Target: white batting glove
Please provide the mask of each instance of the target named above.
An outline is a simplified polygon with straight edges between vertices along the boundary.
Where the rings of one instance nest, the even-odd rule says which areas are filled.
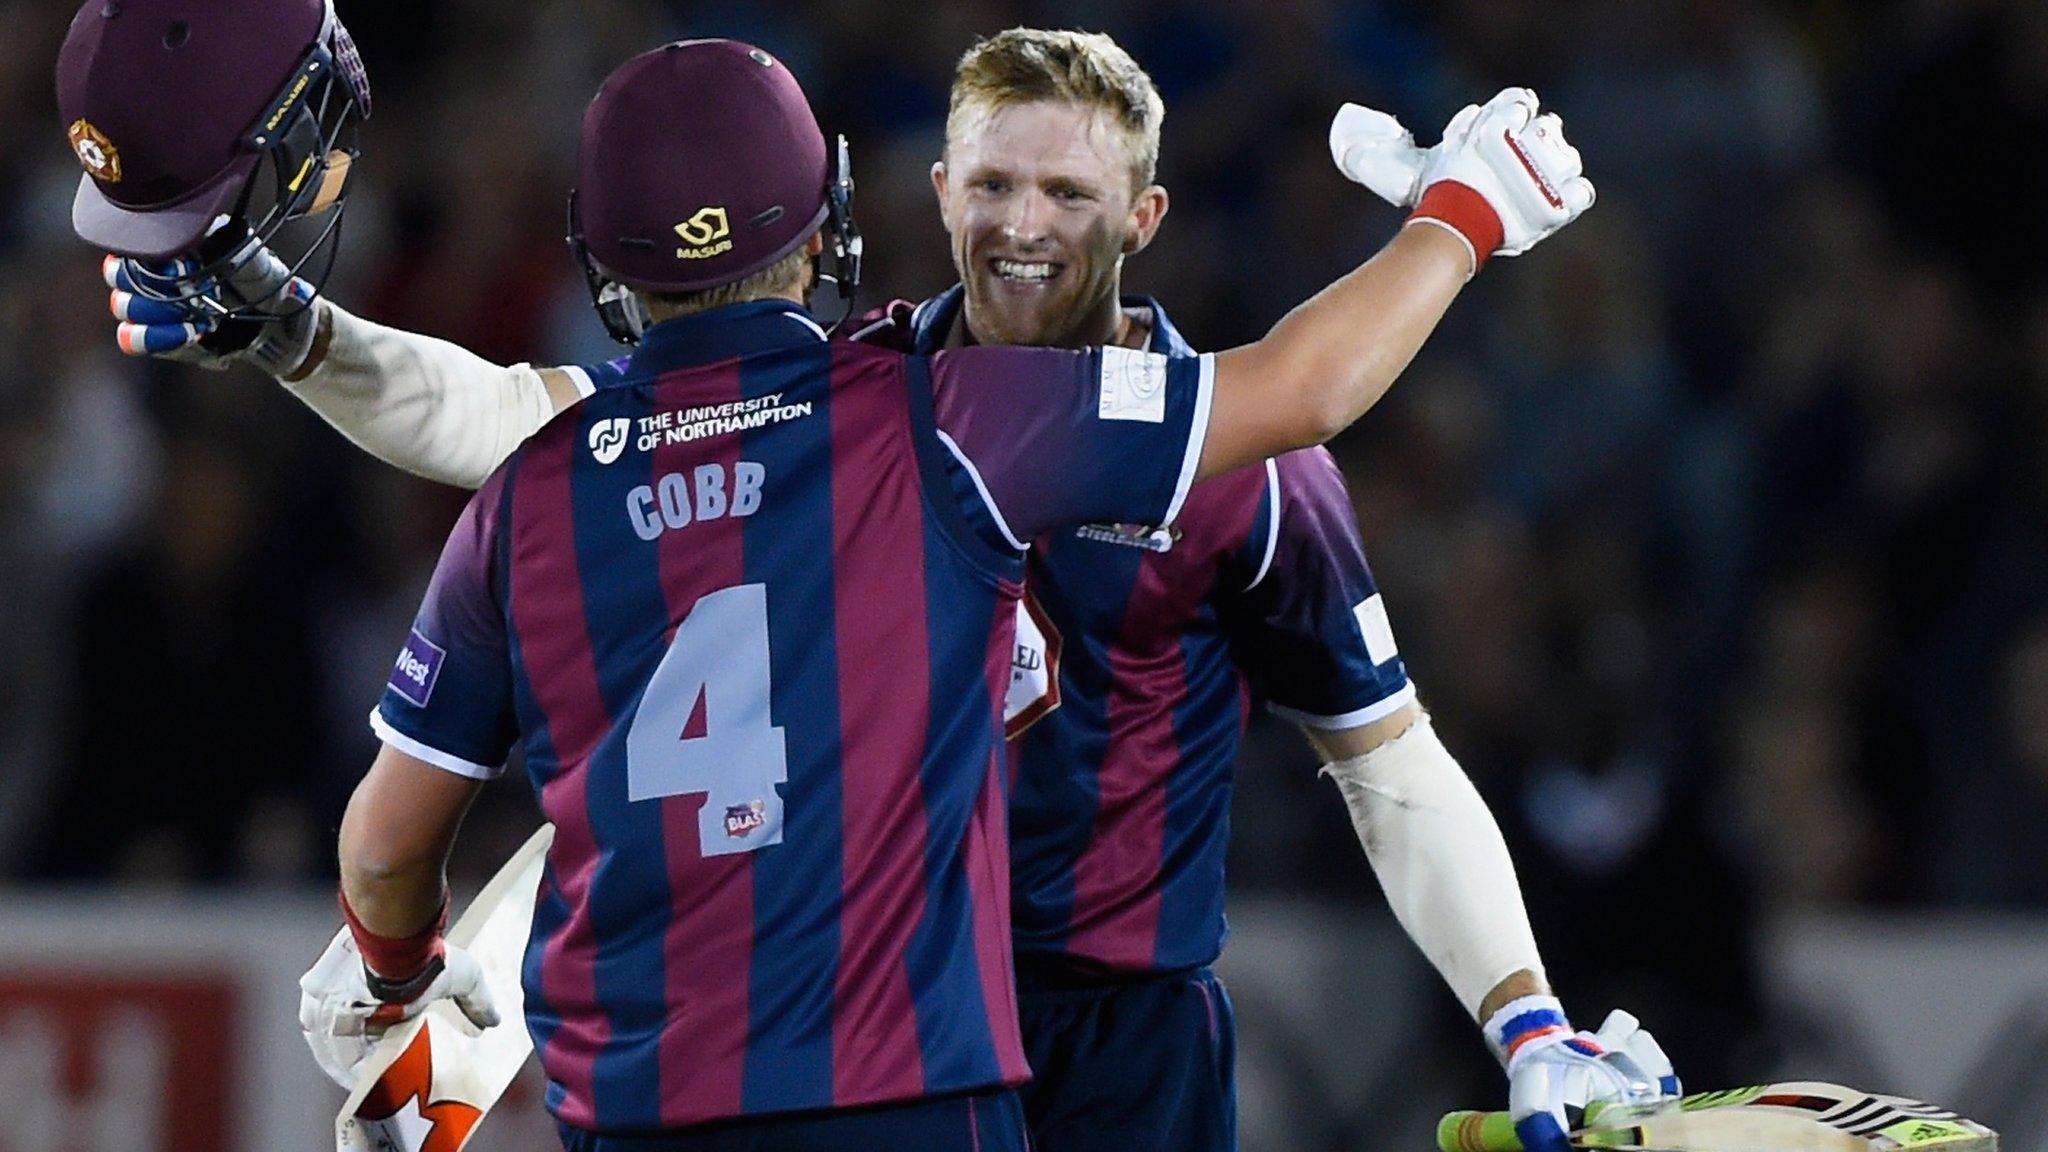
[[[1412,133],[1390,114],[1348,102],[1341,106],[1331,125],[1329,143],[1334,162],[1346,177],[1367,188],[1395,207],[1412,208],[1423,193],[1422,176],[1429,154],[1415,143]]]
[[[1586,1106],[1594,1102],[1641,1103],[1678,1095],[1681,1086],[1661,1048],[1632,1015],[1618,1010],[1610,1014],[1599,1033],[1574,1032],[1554,996],[1525,996],[1506,1005],[1484,1024],[1485,1037],[1505,1066],[1509,1082],[1509,1111],[1526,1152],[1569,1152],[1568,1133],[1580,1126]]]
[[[1582,157],[1564,136],[1561,120],[1553,113],[1539,113],[1538,96],[1526,88],[1507,88],[1484,105],[1466,106],[1447,124],[1441,142],[1416,158],[1411,140],[1392,117],[1353,105],[1341,110],[1332,126],[1332,154],[1345,174],[1398,206],[1415,205],[1409,221],[1447,228],[1467,245],[1474,274],[1491,255],[1517,256],[1575,219],[1595,203],[1595,188],[1583,175]],[[1411,180],[1406,174],[1411,166],[1418,168]]]
[[[149,263],[109,255],[102,261],[103,278],[111,290],[108,308],[118,323],[115,340],[123,352],[132,356],[154,356],[216,370],[244,361],[275,377],[290,375],[303,365],[315,342],[319,305],[312,285],[294,275],[282,260],[252,237],[244,237],[235,252],[237,267],[225,280],[198,277],[206,262],[193,256]],[[225,311],[248,308],[270,314],[274,319],[224,318]],[[208,246],[223,243],[209,237]]]
[[[371,990],[368,971],[350,930],[344,925],[312,968],[300,978],[301,998],[299,1018],[307,1043],[322,1070],[342,1088],[354,1088],[358,1070],[386,1029],[416,1016],[437,999],[452,999],[463,1016],[478,1030],[498,1025],[501,1018],[478,962],[465,949],[444,944],[442,957],[400,991],[404,999],[382,1000]]]

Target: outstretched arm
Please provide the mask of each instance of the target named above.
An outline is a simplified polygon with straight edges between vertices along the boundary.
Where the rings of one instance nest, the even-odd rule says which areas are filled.
[[[354,443],[382,461],[426,478],[475,489],[516,447],[557,413],[590,392],[590,383],[575,370],[559,368],[536,369],[528,365],[499,366],[450,342],[369,322],[323,300],[320,327],[326,335],[297,374],[279,378],[286,388]]]
[[[244,361],[273,376],[349,440],[386,463],[432,480],[474,489],[528,436],[591,389],[580,370],[497,365],[449,342],[369,322],[320,297],[260,245],[227,283],[211,291],[276,313],[274,320],[218,322],[195,302],[174,303],[154,297],[131,276],[175,286],[188,261],[146,269],[109,256],[104,266],[120,348],[131,355],[152,355],[217,369]]]

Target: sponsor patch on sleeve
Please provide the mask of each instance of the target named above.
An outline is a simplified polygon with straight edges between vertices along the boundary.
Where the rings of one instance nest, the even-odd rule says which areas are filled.
[[[1399,654],[1381,594],[1376,593],[1354,607],[1354,616],[1366,645],[1370,658],[1376,666],[1386,663]]]
[[[1117,347],[1106,347],[1101,350],[1101,374],[1098,413],[1100,419],[1163,423],[1166,412],[1168,358],[1162,355]]]
[[[416,706],[425,707],[428,703],[446,654],[444,649],[425,638],[415,629],[410,632],[407,642],[399,655],[388,681],[388,687]]]

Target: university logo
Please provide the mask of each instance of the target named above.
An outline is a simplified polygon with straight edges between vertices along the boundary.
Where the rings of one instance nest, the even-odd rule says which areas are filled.
[[[80,118],[70,126],[68,133],[73,150],[87,173],[95,179],[106,184],[118,183],[123,178],[119,152],[106,135],[86,120]]]
[[[677,258],[688,260],[709,258],[730,250],[733,246],[727,210],[722,206],[709,206],[699,210],[687,220],[674,226],[674,230],[686,246],[675,249]]]
[[[615,462],[622,453],[630,438],[630,420],[624,416],[601,420],[592,426],[589,433],[589,446],[595,458],[600,464],[609,465]]]
[[[744,804],[726,806],[724,824],[726,835],[732,838],[742,838],[765,823],[765,801],[757,799]]]

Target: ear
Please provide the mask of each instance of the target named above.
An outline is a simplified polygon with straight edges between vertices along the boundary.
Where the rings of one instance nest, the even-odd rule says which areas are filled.
[[[933,163],[930,174],[933,186],[939,205],[942,222],[949,233],[953,227],[952,207],[946,162],[942,159]]]
[[[815,259],[821,256],[825,247],[823,236],[824,229],[815,230],[806,243],[805,250],[807,257]]]
[[[1136,254],[1149,245],[1168,211],[1170,198],[1162,186],[1154,184],[1142,189],[1136,199],[1127,222],[1122,252],[1127,255]]]

